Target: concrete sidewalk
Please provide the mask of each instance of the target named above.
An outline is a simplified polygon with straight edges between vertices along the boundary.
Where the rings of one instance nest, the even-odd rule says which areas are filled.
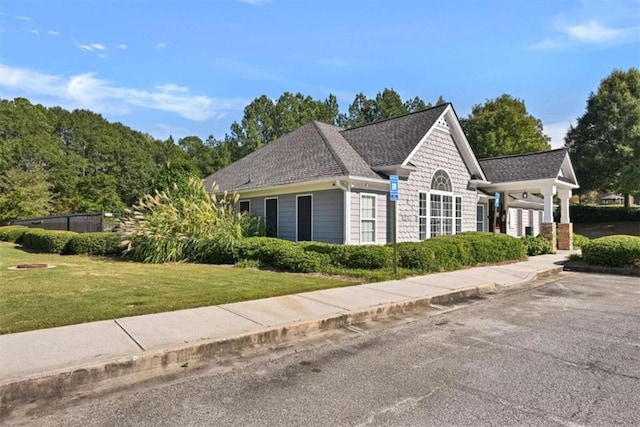
[[[317,291],[273,298],[82,324],[0,336],[0,393],[3,402],[37,398],[42,394],[52,396],[74,386],[85,386],[108,379],[133,374],[146,378],[161,375],[194,362],[209,361],[225,351],[240,351],[244,346],[278,341],[283,338],[382,317],[391,313],[403,312],[442,303],[528,282],[544,274],[561,271],[561,265],[569,252],[533,257],[526,261],[506,265],[481,267],[391,281]]]

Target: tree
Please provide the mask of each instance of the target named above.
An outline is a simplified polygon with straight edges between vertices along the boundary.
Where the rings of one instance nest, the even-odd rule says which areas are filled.
[[[52,186],[47,180],[47,172],[39,165],[33,165],[27,170],[14,167],[5,172],[0,178],[0,224],[5,224],[14,219],[43,216],[49,214],[51,207],[52,195],[50,190]]]
[[[639,191],[640,187],[640,71],[636,68],[632,68],[627,71],[615,70],[601,82],[596,93],[590,92],[585,113],[578,118],[576,126],[570,128],[565,140],[565,145],[571,154],[576,173],[579,178],[582,192],[593,190],[618,192],[625,195],[625,206],[629,207],[631,203],[630,195]]]
[[[255,99],[245,107],[243,117],[240,123],[234,122],[231,126],[231,135],[227,137],[226,141],[237,147],[232,160],[236,160],[271,142],[279,137],[296,129],[312,120],[317,120],[332,124],[336,122],[338,113],[338,107],[336,98],[333,94],[323,101],[314,99],[301,93],[293,94],[285,91],[276,102],[265,95]]]
[[[430,108],[432,104],[427,104],[418,97],[403,102],[401,97],[395,90],[386,88],[382,91],[377,93],[375,98],[371,99],[362,93],[358,93],[349,108],[347,114],[341,114],[338,119],[338,124],[343,127],[352,127],[359,126],[421,110],[426,108]]]
[[[489,99],[483,104],[474,105],[471,114],[461,122],[466,135],[477,157],[482,158],[542,151],[550,149],[550,137],[544,134],[542,122],[527,112],[524,101],[513,97],[506,93],[495,99]]]

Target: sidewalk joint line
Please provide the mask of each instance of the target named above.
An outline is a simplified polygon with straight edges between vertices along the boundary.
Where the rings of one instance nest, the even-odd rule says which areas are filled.
[[[299,294],[295,296],[302,298],[312,301],[329,306],[334,307],[349,312],[353,311],[350,309],[336,305],[328,303],[323,301],[317,300],[313,298]]]
[[[146,351],[146,350],[130,333],[115,319],[114,318],[114,323],[135,343],[142,351]]]
[[[218,306],[219,308],[224,310],[230,313],[238,316],[245,319],[250,321],[260,326],[264,327],[268,326],[261,323],[246,316],[236,312],[232,310],[222,306]]]

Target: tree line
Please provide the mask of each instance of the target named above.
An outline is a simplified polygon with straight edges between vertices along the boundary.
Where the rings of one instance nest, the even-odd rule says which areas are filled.
[[[189,176],[205,177],[312,120],[316,120],[346,128],[362,125],[443,104],[446,100],[441,96],[432,104],[417,97],[404,99],[394,90],[386,88],[371,98],[359,92],[345,112],[341,112],[336,97],[331,94],[324,100],[286,92],[275,100],[263,95],[246,105],[241,121],[232,123],[229,133],[220,139],[210,136],[204,140],[197,136],[160,140],[116,122],[112,124],[99,114],[86,110],[66,110],[60,107],[47,108],[23,98],[11,100],[0,99],[0,224],[15,218],[58,213],[98,211],[119,211],[133,204],[146,194],[169,188],[171,183]],[[599,91],[589,96],[587,111],[569,131],[566,140],[582,190],[620,191],[626,194],[637,192],[640,185],[640,86],[637,68],[626,72],[616,71],[602,82]],[[504,94],[473,107],[469,116],[461,118],[461,123],[476,155],[480,158],[548,150],[550,138],[543,132],[542,122],[528,113],[523,100]]]

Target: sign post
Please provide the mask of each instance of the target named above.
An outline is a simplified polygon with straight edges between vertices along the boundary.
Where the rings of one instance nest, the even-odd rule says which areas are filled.
[[[392,232],[393,254],[393,264],[394,278],[397,279],[397,222],[397,202],[399,198],[399,179],[397,175],[389,175],[390,195],[390,200],[392,203],[392,209],[393,217],[392,222]]]
[[[498,234],[500,231],[500,227],[497,220],[499,218],[500,194],[499,192],[495,192],[494,197],[494,209],[493,222],[494,234]]]

